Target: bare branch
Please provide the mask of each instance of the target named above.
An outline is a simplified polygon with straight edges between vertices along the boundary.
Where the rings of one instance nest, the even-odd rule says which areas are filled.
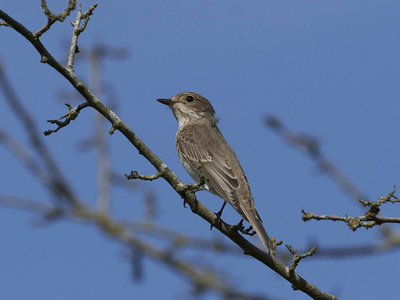
[[[289,268],[290,277],[294,275],[294,272],[300,261],[301,260],[304,258],[311,256],[315,253],[317,248],[316,246],[314,247],[308,252],[304,254],[298,254],[296,249],[293,249],[291,245],[286,245],[286,247],[290,252],[293,256],[292,262]],[[295,290],[297,289],[294,285],[293,288]]]
[[[382,217],[362,216],[356,217],[344,216],[344,217],[333,215],[320,215],[307,212],[303,211],[303,215],[302,217],[303,221],[308,221],[313,219],[316,220],[322,220],[341,221],[347,223],[351,230],[355,231],[357,228],[364,227],[368,229],[373,227],[377,225],[381,225],[383,223],[395,223],[400,224],[400,218],[390,217]]]
[[[95,4],[90,7],[87,12],[86,12],[82,14],[81,9],[81,5],[80,5],[78,10],[77,15],[75,22],[70,23],[72,24],[74,28],[71,43],[70,50],[68,55],[67,68],[68,69],[73,72],[75,54],[80,52],[77,44],[79,35],[85,30],[91,15],[92,15],[94,10],[97,6],[97,4]],[[80,23],[83,18],[85,20],[84,23],[80,28]]]
[[[95,9],[97,6],[97,4],[93,4],[86,12],[82,14],[81,19],[83,19],[85,20],[82,26],[78,28],[78,34],[82,33],[85,30],[90,19],[90,17],[93,13]]]
[[[375,202],[369,201],[365,201],[361,199],[359,199],[359,201],[364,207],[369,206],[371,207],[376,206],[380,206],[381,204],[389,202],[393,204],[398,203],[400,202],[400,199],[399,199],[394,195],[396,191],[396,187],[395,185],[393,191],[388,194],[387,196],[383,197],[379,197],[379,199]]]
[[[81,14],[82,16],[81,9],[81,5],[79,5],[79,10],[78,8],[77,16],[75,22],[70,23],[72,24],[74,28],[71,43],[70,49],[68,54],[67,65],[67,69],[71,70],[73,73],[73,70],[75,54],[79,52],[79,49],[77,45],[79,35],[79,31],[78,31],[81,20]]]
[[[142,180],[151,181],[155,180],[161,177],[162,175],[162,173],[160,172],[155,173],[157,174],[151,175],[141,175],[136,171],[131,171],[130,175],[125,174],[125,175],[128,180],[133,179],[138,179]]]
[[[381,204],[389,203],[399,203],[400,201],[394,194],[396,190],[394,186],[394,190],[384,197],[380,197],[376,202],[366,201],[359,199],[360,203],[365,207],[368,206],[371,208],[362,216],[356,217],[352,217],[348,216],[342,217],[334,215],[321,215],[315,214],[302,210],[303,215],[302,218],[305,222],[313,219],[318,220],[323,220],[340,221],[344,222],[348,225],[350,229],[354,231],[361,227],[368,229],[381,224],[386,223],[400,223],[400,218],[392,217],[379,217],[380,208]]]
[[[89,102],[84,102],[73,108],[72,107],[69,103],[65,103],[69,110],[69,112],[61,117],[60,120],[48,120],[47,122],[52,123],[50,124],[55,124],[59,127],[53,130],[48,130],[44,132],[44,135],[48,136],[49,135],[56,132],[62,128],[67,126],[72,121],[76,119],[80,111],[85,108],[89,106]],[[59,121],[64,118],[66,119],[63,121]]]
[[[48,20],[46,24],[40,29],[36,31],[33,35],[35,38],[39,38],[42,34],[49,30],[52,25],[57,21],[63,22],[68,15],[76,8],[77,0],[69,0],[68,6],[64,11],[57,15],[53,13],[48,9],[47,4],[45,0],[41,0],[41,4],[43,11],[47,17]]]

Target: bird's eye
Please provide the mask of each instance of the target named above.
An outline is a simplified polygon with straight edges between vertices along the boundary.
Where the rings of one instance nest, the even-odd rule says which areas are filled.
[[[186,99],[188,102],[192,102],[194,99],[194,97],[192,96],[187,96]]]

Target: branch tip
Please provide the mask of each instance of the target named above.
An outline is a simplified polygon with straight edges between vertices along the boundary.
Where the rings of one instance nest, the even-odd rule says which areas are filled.
[[[369,207],[368,211],[361,216],[355,217],[351,217],[347,215],[343,217],[334,215],[320,215],[308,212],[302,211],[303,215],[302,216],[302,221],[308,221],[312,219],[317,220],[323,220],[340,221],[345,222],[352,231],[356,231],[358,228],[363,227],[367,229],[371,228],[375,226],[380,225],[384,223],[395,223],[400,224],[400,218],[379,216],[380,210],[380,206],[385,203],[400,203],[400,199],[395,196],[396,189],[394,186],[394,190],[384,197],[379,197],[377,201],[366,201],[359,198],[359,201],[363,207]]]
[[[317,247],[318,246],[315,246],[308,252],[304,254],[299,254],[297,253],[297,249],[292,248],[292,246],[287,244],[286,243],[286,247],[293,256],[292,262],[289,268],[289,274],[291,277],[294,276],[295,272],[295,270],[301,260],[307,257],[309,257],[316,253]]]
[[[117,129],[117,125],[116,124],[112,124],[112,126],[109,131],[109,134],[111,135],[115,134],[114,133]]]
[[[56,132],[62,128],[67,126],[71,121],[76,119],[82,109],[89,106],[89,102],[85,102],[73,108],[72,107],[68,102],[64,104],[68,107],[69,111],[58,120],[48,120],[47,122],[51,123],[52,124],[56,124],[58,127],[56,129],[52,130],[51,129],[44,132],[44,135],[47,136],[51,134]],[[63,121],[59,121],[63,119],[65,118],[65,120]]]
[[[47,23],[41,28],[34,33],[33,34],[34,38],[38,38],[42,35],[57,21],[63,22],[66,18],[66,17],[70,15],[71,11],[75,10],[77,2],[77,0],[70,0],[66,9],[62,12],[56,15],[47,7],[47,4],[45,0],[42,0],[41,3],[42,9],[47,18]]]
[[[129,175],[125,174],[125,176],[128,180],[133,179],[138,179],[142,180],[149,181],[155,180],[161,177],[162,175],[162,173],[160,172],[155,173],[157,174],[151,175],[141,175],[136,171],[131,171]]]
[[[73,23],[72,21],[71,24],[74,28],[71,43],[70,50],[68,54],[68,58],[67,69],[73,72],[74,61],[75,53],[79,53],[78,40],[79,35],[85,30],[89,21],[90,17],[93,13],[94,10],[97,6],[97,4],[92,5],[85,13],[82,13],[81,7],[81,3],[79,6],[76,19]],[[80,26],[81,20],[85,20],[82,26]]]

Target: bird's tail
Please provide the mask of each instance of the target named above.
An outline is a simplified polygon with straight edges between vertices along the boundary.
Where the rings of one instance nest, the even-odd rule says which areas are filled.
[[[242,210],[247,219],[248,222],[250,223],[257,234],[262,243],[268,252],[272,255],[276,255],[278,254],[275,246],[272,242],[262,224],[262,222],[255,208],[254,209],[242,207]]]

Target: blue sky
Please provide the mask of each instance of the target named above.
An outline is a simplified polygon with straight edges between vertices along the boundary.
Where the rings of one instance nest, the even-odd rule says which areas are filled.
[[[154,100],[187,91],[200,93],[211,101],[220,120],[220,129],[237,154],[248,178],[259,213],[269,234],[300,249],[316,244],[327,247],[368,245],[380,239],[381,230],[376,229],[351,232],[344,224],[314,221],[305,223],[301,220],[301,209],[321,214],[361,215],[364,210],[344,193],[306,157],[286,144],[262,122],[267,114],[277,115],[292,131],[313,135],[321,141],[323,151],[349,179],[371,199],[387,195],[400,181],[398,116],[400,107],[399,95],[400,3],[395,1],[125,1],[99,1],[86,31],[80,36],[80,47],[84,50],[98,44],[124,48],[129,53],[125,60],[106,59],[103,66],[105,83],[118,101],[117,113],[168,166],[185,182],[191,181],[177,158],[174,139],[178,125],[171,112]],[[46,226],[37,226],[38,216],[2,207],[0,211],[1,229],[0,280],[3,284],[0,293],[4,299],[144,299],[187,299],[190,286],[176,274],[150,260],[144,262],[144,277],[140,283],[133,283],[125,249],[92,227],[62,221]],[[398,295],[398,251],[373,256],[339,259],[310,258],[301,262],[297,273],[325,291],[334,293],[341,299],[396,299]],[[24,39],[9,28],[0,27],[0,59],[20,98],[34,115],[38,127],[42,132],[52,127],[45,121],[63,115],[66,111],[59,94],[72,92],[72,87],[50,67],[39,62],[40,57]],[[93,206],[96,200],[96,180],[94,151],[79,151],[78,143],[92,134],[92,112],[87,109],[68,127],[45,139],[82,199]],[[309,299],[306,295],[291,290],[290,284],[248,257],[210,255],[188,250],[184,255],[191,260],[203,260],[228,273],[232,280],[245,289],[282,299]],[[154,189],[159,206],[157,221],[161,224],[200,237],[224,238],[216,231],[210,232],[208,224],[182,207],[181,198],[162,180],[143,184],[146,190]],[[0,147],[0,194],[31,198],[49,203],[49,195],[4,147]],[[120,174],[135,170],[143,174],[153,174],[156,170],[117,132],[110,138],[114,171]],[[46,23],[39,1],[16,1],[4,2],[0,8],[33,31]],[[76,17],[71,17],[64,23],[57,23],[40,39],[56,58],[65,62],[72,28],[69,24]],[[118,217],[135,219],[143,214],[142,194],[125,192],[117,189],[113,194],[112,212]],[[2,93],[0,99],[0,126],[23,142],[28,141],[25,133],[7,107]],[[204,192],[198,195],[200,200],[213,211],[217,211],[223,202],[215,196]],[[87,64],[77,61],[75,73],[87,82]],[[381,210],[388,216],[400,216],[399,205],[388,205]],[[239,216],[230,208],[224,212],[223,219],[236,224]],[[64,8],[63,0],[49,6],[55,13]],[[95,2],[82,1],[84,11]],[[212,293],[202,299],[217,299]],[[77,104],[73,97],[67,101]]]

